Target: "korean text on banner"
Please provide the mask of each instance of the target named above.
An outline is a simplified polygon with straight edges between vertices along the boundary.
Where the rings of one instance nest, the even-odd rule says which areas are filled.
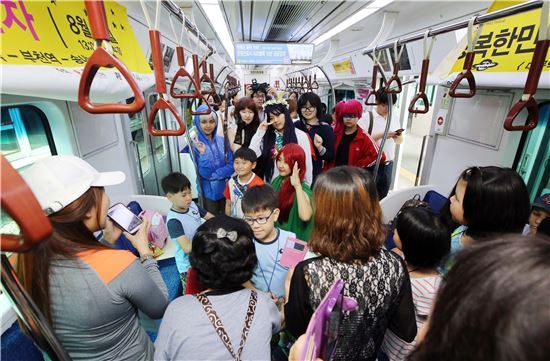
[[[45,1],[1,0],[0,16],[3,20],[0,26],[0,31],[2,42],[0,62],[4,64],[48,65],[66,67],[83,67],[87,60],[94,50],[94,41],[83,1]],[[126,8],[112,1],[105,1],[105,7],[114,54],[125,63],[131,71],[145,74],[152,73],[130,25],[126,12]]]
[[[484,24],[480,35],[475,47],[475,60],[472,71],[488,73],[505,73],[528,72],[537,39],[541,9],[537,9],[489,22]],[[487,14],[525,1],[507,1],[496,1],[488,8]],[[466,52],[466,48],[462,53],[452,67],[451,73],[461,72]],[[550,71],[550,52],[544,63],[543,71]]]

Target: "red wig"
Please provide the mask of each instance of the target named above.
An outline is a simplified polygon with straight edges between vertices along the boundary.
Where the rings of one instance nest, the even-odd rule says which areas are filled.
[[[361,118],[363,109],[361,103],[358,101],[353,99],[346,101],[341,101],[336,105],[335,116],[336,114],[335,128],[335,132],[339,132],[339,131],[343,130],[344,125],[343,124],[343,119],[344,115],[352,116],[354,117]]]
[[[296,162],[299,169],[299,177],[301,182],[303,182],[306,172],[305,153],[299,144],[290,143],[281,148],[277,156],[277,160],[282,154],[284,157],[284,162],[290,167],[291,173]],[[286,223],[288,220],[289,214],[293,204],[295,196],[295,190],[290,181],[290,176],[288,176],[282,181],[278,196],[278,207],[280,210],[280,214],[279,219],[280,223]]]

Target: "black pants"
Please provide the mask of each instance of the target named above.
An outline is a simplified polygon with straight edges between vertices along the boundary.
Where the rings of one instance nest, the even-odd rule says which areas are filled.
[[[382,163],[379,165],[378,172],[376,178],[376,187],[379,198],[380,201],[387,195],[389,188],[390,182],[387,178],[387,169],[389,166],[390,173],[393,165],[392,161],[391,164],[387,166]],[[372,166],[367,169],[374,178],[374,172],[375,166]]]
[[[204,199],[204,206],[206,210],[216,216],[216,215],[220,215],[225,214],[225,203],[226,201],[224,197],[223,199],[216,201],[205,198]]]

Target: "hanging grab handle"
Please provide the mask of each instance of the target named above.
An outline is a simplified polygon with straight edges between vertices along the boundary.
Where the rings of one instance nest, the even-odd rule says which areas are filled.
[[[52,227],[49,221],[31,190],[20,175],[11,165],[4,156],[0,156],[1,162],[2,175],[0,179],[2,192],[0,193],[2,208],[19,226],[22,235],[1,234],[1,252],[26,252],[51,235],[52,231]]]
[[[394,44],[394,48],[395,60],[393,70],[393,75],[388,81],[386,85],[385,92],[389,94],[399,94],[402,90],[402,84],[400,79],[398,75],[400,68],[400,61],[402,53],[404,49],[405,45],[403,44],[398,53],[398,45],[399,39]],[[396,89],[392,89],[392,84],[394,81],[397,85]]]
[[[147,126],[149,133],[154,136],[177,136],[185,134],[186,127],[174,105],[168,100],[163,98],[163,95],[166,94],[166,84],[164,74],[164,68],[161,50],[160,35],[159,30],[149,30],[149,35],[151,46],[153,65],[156,84],[156,89],[159,94],[159,98],[155,103],[149,114]],[[153,128],[156,115],[160,109],[164,110],[168,109],[173,115],[178,124],[179,128],[175,130],[161,130]]]
[[[197,86],[195,92],[197,96],[193,99],[198,99],[203,101],[207,107],[207,109],[203,111],[194,111],[189,108],[190,115],[206,115],[210,114],[212,110],[211,110],[210,106],[202,94],[200,90],[200,86],[201,82],[199,76],[200,69],[199,68],[199,59],[197,53],[192,55],[195,83]]]
[[[426,83],[428,74],[429,66],[429,60],[435,39],[435,36],[430,42],[428,46],[428,39],[430,30],[425,32],[423,45],[424,55],[420,77],[419,89],[418,93],[414,96],[409,105],[408,112],[415,114],[424,114],[428,113],[429,109],[429,102],[427,97],[425,93]],[[424,109],[415,109],[415,106],[418,100],[422,100],[424,105]]]
[[[211,78],[208,74],[207,68],[207,64],[206,59],[201,63],[202,69],[202,74],[199,85],[200,83],[201,85],[204,81],[210,84],[210,90],[201,90],[201,93],[204,95],[210,94],[214,95],[216,93],[215,90],[215,85]]]
[[[315,90],[319,89],[319,85],[316,79],[316,74],[314,74],[313,77],[313,81],[311,85],[311,89],[314,90]]]
[[[528,131],[537,127],[539,114],[538,110],[538,106],[534,98],[542,71],[547,53],[550,45],[550,30],[548,27],[548,18],[550,10],[549,1],[544,1],[541,11],[541,19],[539,27],[539,35],[529,70],[523,94],[521,98],[517,103],[513,105],[505,119],[504,128],[509,131]],[[528,113],[527,118],[524,125],[513,125],[514,120],[523,109],[527,109]]]
[[[477,42],[482,30],[482,24],[480,24],[476,33],[473,37],[473,25],[477,17],[476,15],[470,19],[468,26],[468,34],[467,32],[468,48],[467,53],[465,57],[462,72],[457,75],[450,88],[449,92],[449,96],[457,98],[470,98],[474,96],[476,92],[476,85],[475,78],[471,70],[475,57],[474,47]],[[458,87],[463,79],[467,79],[469,91],[467,92],[457,92]]]
[[[136,113],[141,111],[145,105],[145,101],[142,93],[131,73],[124,63],[115,56],[109,43],[110,39],[105,11],[103,1],[98,1],[86,0],[85,5],[87,10],[93,37],[96,42],[96,48],[90,57],[87,61],[80,79],[78,94],[78,103],[81,108],[88,112],[93,114],[112,113]],[[91,86],[95,76],[101,67],[112,68],[116,68],[126,80],[132,90],[134,101],[129,104],[122,104],[118,103],[108,104],[95,104],[91,102],[90,97]]]
[[[376,53],[376,47],[373,53],[373,64],[372,75],[371,86],[369,91],[369,95],[367,97],[365,101],[365,105],[370,106],[375,106],[377,105],[375,95],[376,91],[377,83],[377,79],[379,63],[379,57],[380,55]],[[373,101],[370,101],[371,97],[375,98]]]

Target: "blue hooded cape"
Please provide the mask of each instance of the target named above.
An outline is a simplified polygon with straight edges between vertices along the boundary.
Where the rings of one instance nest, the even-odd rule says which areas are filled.
[[[225,198],[223,194],[227,180],[234,173],[233,158],[233,154],[228,143],[226,151],[224,153],[224,138],[220,136],[216,135],[217,127],[217,114],[212,110],[212,114],[216,120],[216,126],[213,131],[213,138],[211,139],[203,132],[200,126],[200,117],[197,115],[194,116],[194,123],[197,128],[198,136],[198,140],[206,145],[206,150],[204,154],[200,154],[195,145],[193,145],[193,150],[198,164],[197,165],[201,179],[201,184],[204,196],[208,199],[215,201]],[[203,111],[207,109],[207,105],[201,105],[196,111]],[[225,154],[227,151],[227,163],[225,160]]]

